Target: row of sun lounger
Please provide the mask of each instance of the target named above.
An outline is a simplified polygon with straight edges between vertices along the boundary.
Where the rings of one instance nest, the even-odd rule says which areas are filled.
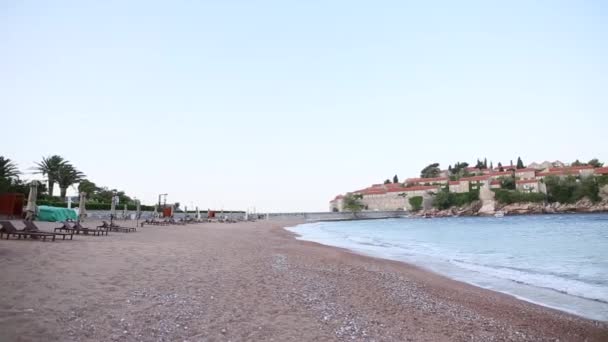
[[[23,220],[25,228],[21,229],[17,229],[11,221],[0,221],[0,239],[4,238],[9,239],[10,237],[38,239],[45,241],[48,238],[55,242],[56,237],[60,237],[64,240],[69,237],[71,241],[74,235],[107,236],[110,231],[115,232],[122,232],[127,233],[136,231],[136,227],[123,227],[106,221],[102,221],[102,225],[92,228],[82,226],[79,222],[61,222],[61,226],[54,228],[53,232],[42,231],[31,221]],[[151,225],[157,225],[161,226],[174,225],[184,225],[203,222],[212,220],[204,220],[184,219],[176,220],[172,218],[163,220],[149,219],[140,223],[142,228],[144,224]]]
[[[54,228],[53,232],[42,231],[32,221],[22,220],[26,228],[19,229],[13,225],[12,221],[0,221],[0,239],[4,238],[8,239],[11,237],[15,237],[19,239],[23,238],[40,239],[44,241],[48,238],[55,242],[56,237],[60,237],[64,240],[69,237],[71,241],[74,234],[79,234],[97,236],[109,235],[107,233],[111,231],[118,232],[133,232],[137,229],[133,227],[122,227],[114,224],[110,224],[105,221],[102,221],[102,225],[92,228],[85,227],[80,224],[80,222],[62,222],[60,227]]]

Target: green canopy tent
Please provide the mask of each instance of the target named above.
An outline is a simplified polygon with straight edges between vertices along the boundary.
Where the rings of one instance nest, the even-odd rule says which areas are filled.
[[[69,220],[77,220],[78,216],[75,210],[71,209],[54,207],[46,206],[38,206],[38,212],[37,219],[41,221],[54,222],[64,221]]]

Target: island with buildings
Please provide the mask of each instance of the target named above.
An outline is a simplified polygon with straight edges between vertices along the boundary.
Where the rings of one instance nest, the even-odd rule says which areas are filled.
[[[400,183],[396,175],[392,181],[387,179],[383,184],[374,184],[368,187],[338,195],[329,202],[330,211],[407,211],[417,215],[448,216],[542,213],[571,212],[591,212],[608,211],[608,167],[604,167],[596,158],[584,164],[578,161],[567,164],[559,161],[525,164],[518,158],[517,163],[504,166],[500,163],[495,167],[485,161],[478,161],[474,167],[466,163],[457,163],[441,170],[438,163],[430,164],[421,171],[420,177],[410,178]]]

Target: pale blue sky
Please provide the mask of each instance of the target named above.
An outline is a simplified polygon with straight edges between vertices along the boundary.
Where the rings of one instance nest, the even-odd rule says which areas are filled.
[[[361,188],[397,174],[402,178],[416,176],[427,163],[438,161],[445,167],[457,161],[473,161],[478,157],[505,163],[521,154],[523,161],[608,159],[608,7],[602,1],[447,1],[443,2],[367,1],[0,1],[0,78],[1,154],[14,160],[25,170],[44,155],[59,154],[67,158],[98,184],[116,187],[149,203],[160,193],[169,192],[169,200],[207,208],[245,209],[255,206],[258,211],[296,211],[327,210],[327,202],[337,194]]]

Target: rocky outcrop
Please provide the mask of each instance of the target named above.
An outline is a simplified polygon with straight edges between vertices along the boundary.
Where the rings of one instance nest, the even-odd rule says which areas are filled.
[[[608,201],[608,184],[607,184],[600,188],[599,193],[600,198],[604,201]]]
[[[415,216],[448,217],[455,216],[487,216],[492,215],[497,211],[501,211],[507,215],[541,214],[578,212],[581,213],[608,212],[608,200],[606,199],[595,203],[586,198],[571,204],[551,203],[547,204],[543,203],[515,203],[507,205],[498,205],[494,200],[476,201],[467,206],[459,208],[454,207],[444,210],[433,209],[425,210],[412,214]]]

